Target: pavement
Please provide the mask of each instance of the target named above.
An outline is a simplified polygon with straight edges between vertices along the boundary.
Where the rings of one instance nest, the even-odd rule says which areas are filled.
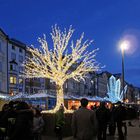
[[[131,126],[127,126],[128,129],[128,133],[126,137],[125,136],[125,140],[140,140],[140,119],[139,121],[137,120],[133,120],[132,123],[134,126],[133,127]],[[117,131],[115,135],[116,136],[108,136],[107,134],[107,140],[120,140],[118,138]],[[46,136],[42,136],[42,140],[57,140],[57,138],[56,137]],[[70,137],[63,138],[63,140],[73,140],[72,136]]]

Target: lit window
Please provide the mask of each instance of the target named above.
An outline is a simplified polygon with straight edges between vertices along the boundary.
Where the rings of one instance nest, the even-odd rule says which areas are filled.
[[[17,82],[16,77],[12,76],[11,76],[10,79],[10,84],[16,84],[16,80]]]
[[[23,79],[20,78],[19,80],[19,84],[22,84],[23,83]]]
[[[68,86],[68,83],[67,82],[65,84],[67,90]]]
[[[54,83],[55,82],[51,79],[50,78],[50,83]]]

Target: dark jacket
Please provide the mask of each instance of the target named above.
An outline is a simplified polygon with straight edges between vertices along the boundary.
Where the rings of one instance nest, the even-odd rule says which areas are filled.
[[[65,123],[64,112],[62,110],[58,110],[55,115],[55,125],[61,127],[63,127]]]
[[[88,108],[81,107],[81,108],[74,112],[72,118],[72,126],[71,124],[72,128],[73,136],[77,138],[79,140],[79,139],[82,140],[91,140],[95,138],[93,137],[95,137],[97,133],[96,134],[97,128],[97,122],[95,112],[91,110],[86,109]]]
[[[114,109],[113,113],[114,119],[116,122],[125,120],[126,118],[126,108],[124,106],[120,105]]]
[[[96,114],[97,118],[99,124],[107,124],[110,119],[110,114],[111,116],[109,109],[108,109],[105,107],[100,107],[96,110]]]
[[[33,112],[31,110],[27,109],[28,110],[22,110],[18,111],[18,113],[15,124],[15,128],[11,137],[10,136],[10,140],[32,140],[31,136],[32,132],[33,118]]]

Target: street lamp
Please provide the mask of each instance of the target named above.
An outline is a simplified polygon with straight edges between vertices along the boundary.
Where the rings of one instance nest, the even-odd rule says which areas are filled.
[[[124,75],[125,77],[124,72],[124,54],[125,50],[127,50],[129,48],[130,44],[130,42],[126,40],[124,40],[120,43],[120,47],[122,56],[122,89],[124,98],[126,98],[126,96],[124,96]]]

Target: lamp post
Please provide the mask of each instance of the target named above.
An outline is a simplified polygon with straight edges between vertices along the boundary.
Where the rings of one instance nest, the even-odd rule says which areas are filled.
[[[124,54],[125,50],[127,50],[129,46],[129,41],[125,40],[123,41],[122,41],[120,45],[122,57],[122,90],[124,98],[126,99],[126,95],[124,95],[124,79],[125,75],[124,70]]]
[[[126,96],[124,94],[124,49],[122,49],[122,89],[124,98],[126,98]]]

